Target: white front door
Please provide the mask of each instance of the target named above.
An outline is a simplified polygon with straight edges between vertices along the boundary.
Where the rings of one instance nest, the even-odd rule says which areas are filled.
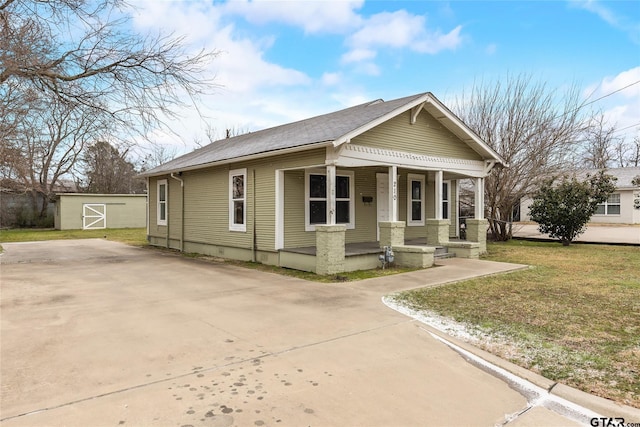
[[[83,230],[92,229],[102,229],[106,228],[106,204],[83,204]]]
[[[389,175],[382,173],[376,173],[377,187],[377,239],[379,242],[380,236],[380,230],[378,224],[382,221],[389,221],[390,216],[389,213]]]

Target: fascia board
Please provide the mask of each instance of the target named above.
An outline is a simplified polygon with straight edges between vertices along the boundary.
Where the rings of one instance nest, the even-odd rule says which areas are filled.
[[[321,148],[333,145],[332,141],[323,141],[325,142],[314,143],[301,146],[271,151],[245,156],[211,162],[185,167],[168,169],[168,170],[159,171],[152,174],[146,173],[139,174],[138,176],[143,177],[163,176],[178,172],[183,172],[201,169],[239,162],[249,161],[281,155]]]

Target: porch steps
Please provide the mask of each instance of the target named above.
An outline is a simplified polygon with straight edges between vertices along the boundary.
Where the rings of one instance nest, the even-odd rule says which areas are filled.
[[[437,246],[434,254],[434,258],[437,259],[441,259],[452,258],[456,256],[455,253],[449,253],[447,248],[442,246]]]

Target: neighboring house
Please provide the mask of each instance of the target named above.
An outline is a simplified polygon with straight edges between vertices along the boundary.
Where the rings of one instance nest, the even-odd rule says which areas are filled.
[[[599,205],[597,210],[589,222],[596,223],[627,224],[640,224],[640,185],[635,185],[631,182],[637,177],[640,177],[640,167],[627,167],[623,168],[610,168],[605,170],[606,173],[617,178],[615,192],[603,203]],[[531,198],[526,198],[521,201],[520,220],[525,221],[531,221],[529,214],[529,208],[532,202]],[[576,172],[577,179],[586,179],[587,175],[594,175],[600,171],[596,169],[591,170],[581,170]]]
[[[146,226],[147,196],[143,194],[99,194],[77,193],[56,194],[54,220],[55,228],[60,230],[75,229],[134,228],[141,228]]]
[[[475,219],[467,219],[467,242],[449,240],[458,235],[458,179],[469,178],[475,180],[476,188],[484,189],[484,179],[495,165],[504,165],[504,160],[429,92],[389,101],[378,100],[317,117],[217,141],[144,173],[148,181],[148,238],[151,244],[195,252],[329,274],[379,266],[380,246],[392,246],[398,263],[424,267],[432,265],[435,246],[443,246],[460,256],[476,257],[486,249],[486,223],[482,209],[476,209]],[[476,193],[476,206],[483,207],[483,190]]]

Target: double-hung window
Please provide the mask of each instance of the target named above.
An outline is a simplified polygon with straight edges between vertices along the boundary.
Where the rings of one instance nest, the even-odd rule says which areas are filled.
[[[229,231],[237,231],[246,232],[246,169],[238,169],[229,171]]]
[[[328,205],[327,190],[328,192],[326,173],[325,171],[307,171],[305,178],[305,231],[315,231],[315,225],[322,225],[327,223],[327,215]],[[336,206],[335,212],[336,224],[344,224],[350,229],[355,228],[354,183],[354,176],[353,172],[336,172],[335,190]]]
[[[425,223],[425,175],[408,174],[407,181],[408,194],[407,201],[407,226],[423,226]]]
[[[610,194],[606,201],[598,205],[595,214],[598,215],[620,215],[621,210],[620,207],[620,193],[613,193],[615,194]]]
[[[167,198],[168,190],[167,179],[163,180],[157,180],[157,225],[167,226]]]
[[[444,181],[442,184],[442,219],[449,219],[450,213],[450,181]]]

